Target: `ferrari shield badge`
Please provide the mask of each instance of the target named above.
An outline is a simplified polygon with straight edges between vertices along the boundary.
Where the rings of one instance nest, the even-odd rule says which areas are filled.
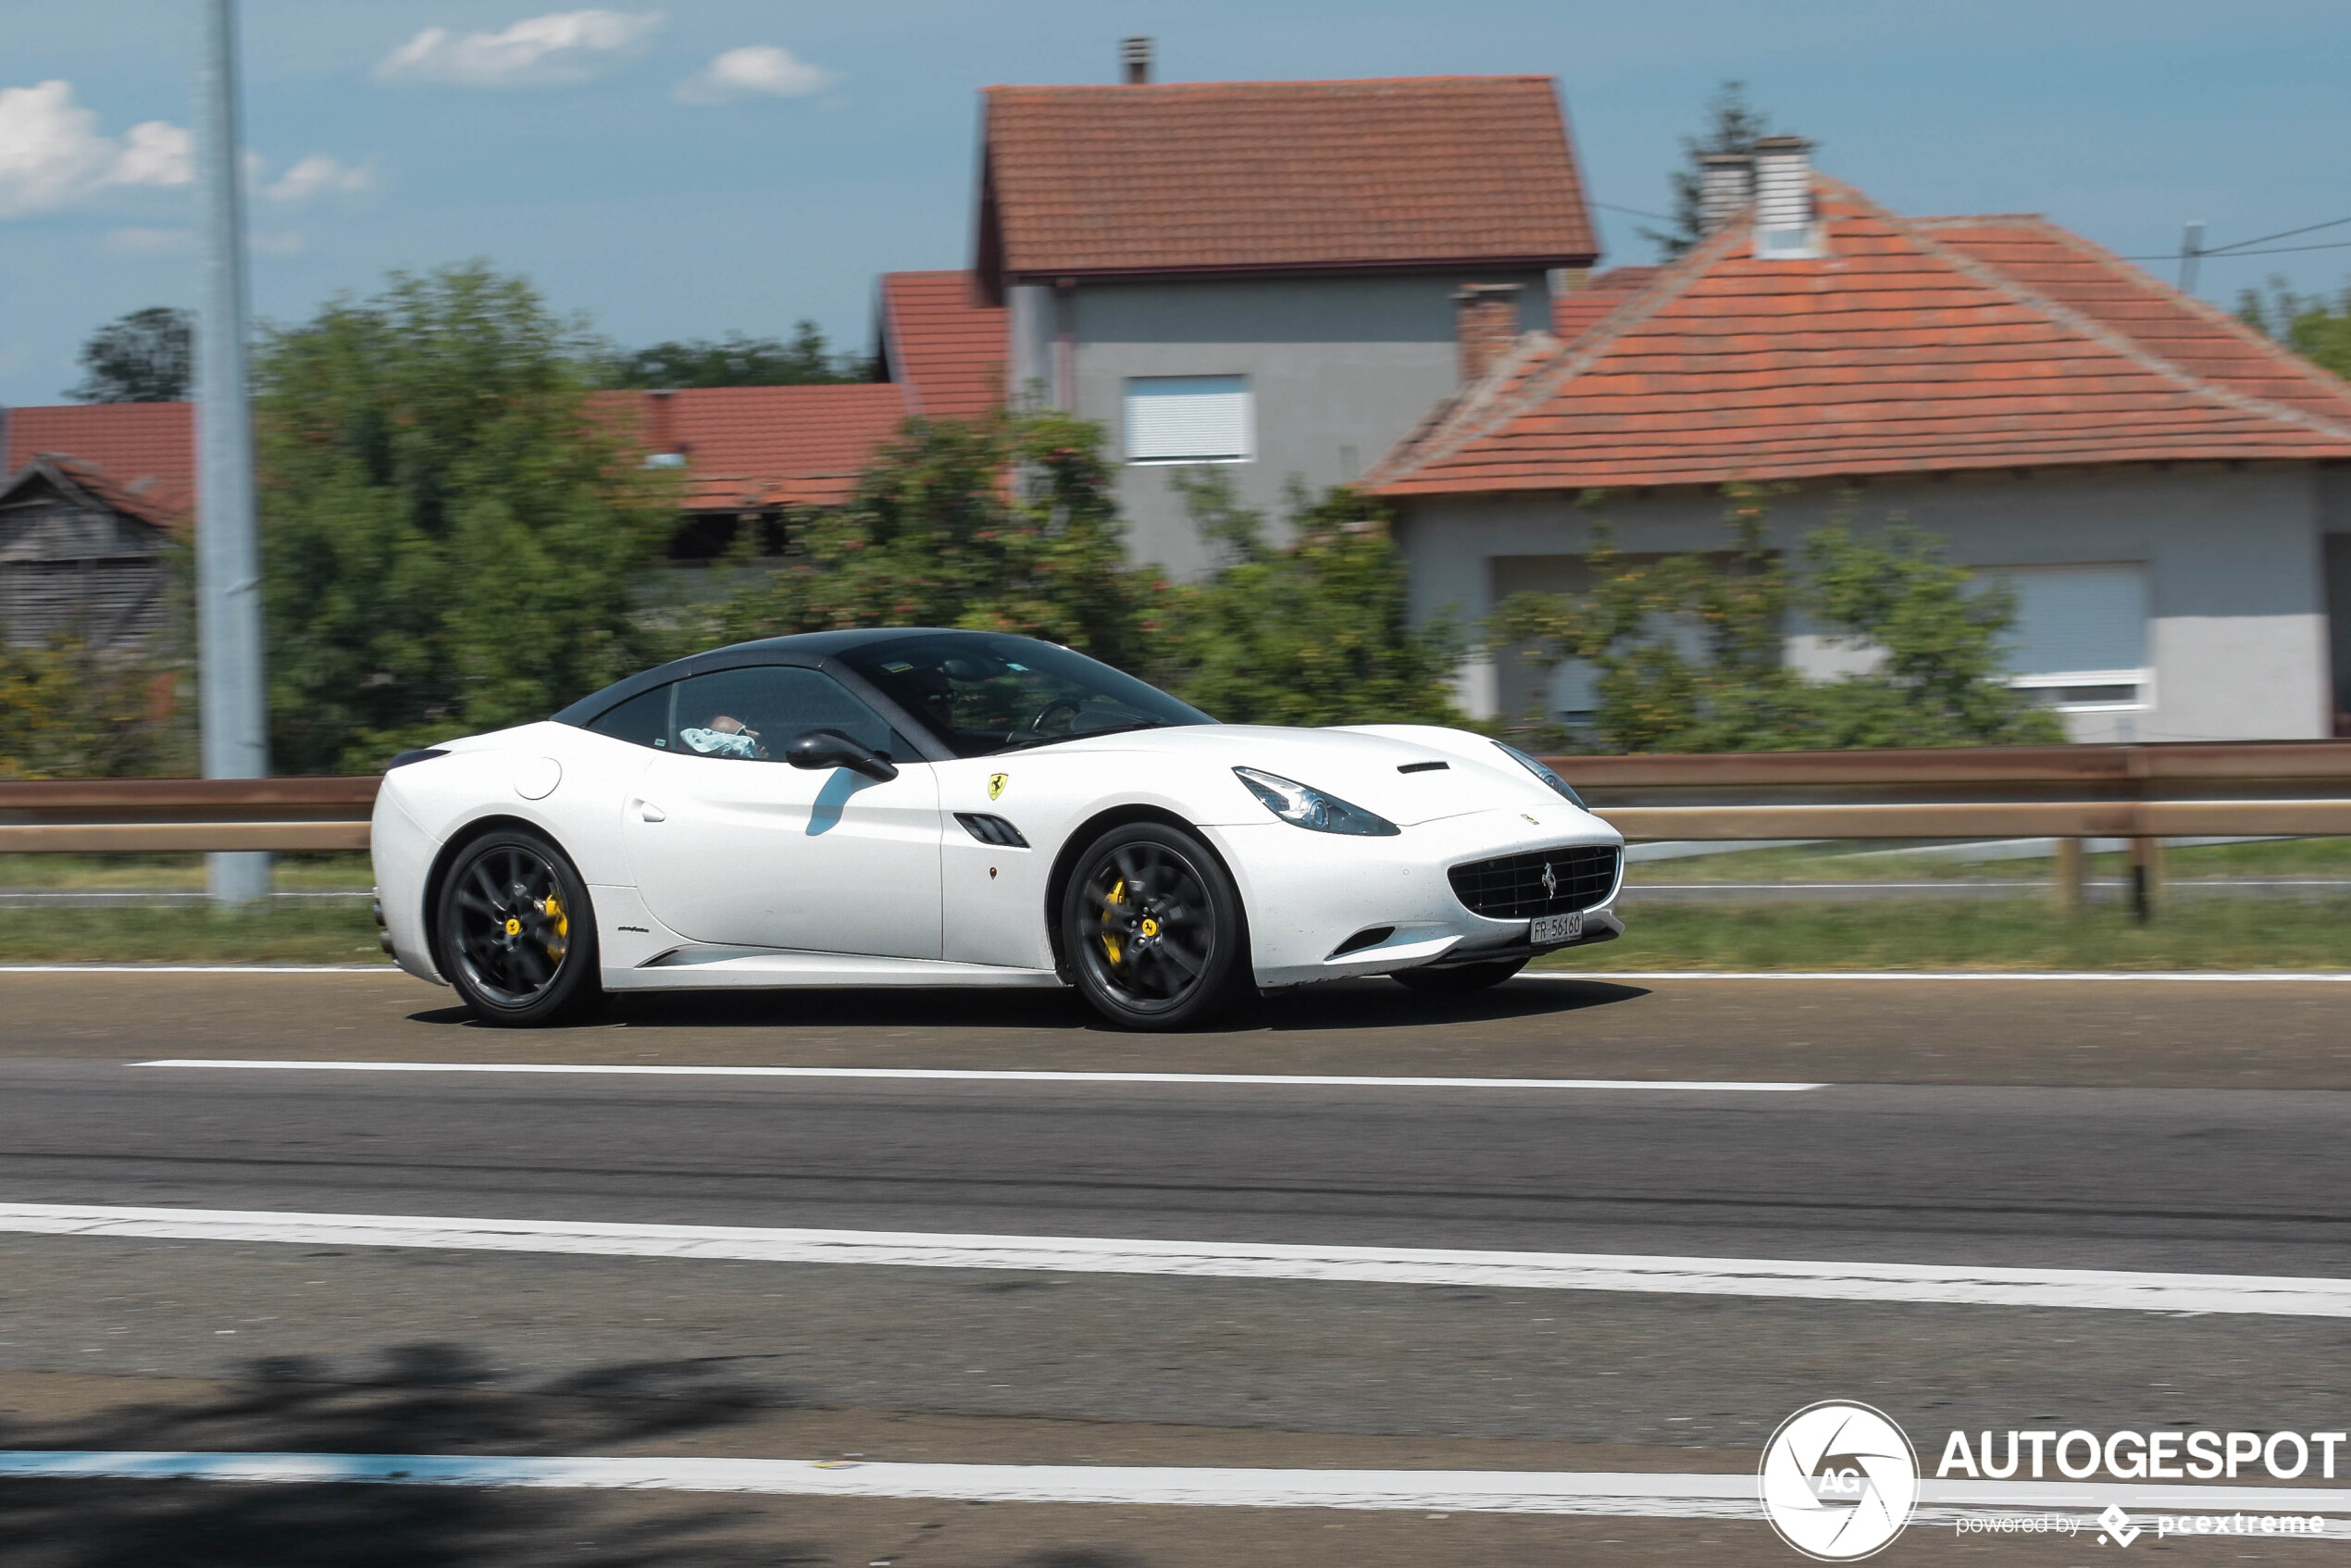
[[[988,787],[988,794],[991,803],[1001,797],[1008,780],[1008,775],[1004,773],[994,773],[989,778]]]

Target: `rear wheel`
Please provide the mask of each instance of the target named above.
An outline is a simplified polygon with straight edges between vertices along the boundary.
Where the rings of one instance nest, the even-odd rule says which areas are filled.
[[[1155,822],[1112,828],[1085,850],[1063,898],[1063,945],[1082,992],[1102,1016],[1124,1028],[1171,1030],[1196,1026],[1220,1014],[1253,989],[1244,916],[1237,890],[1219,862],[1194,835]]]
[[[1417,968],[1395,972],[1390,977],[1410,989],[1428,994],[1462,994],[1488,989],[1503,982],[1517,974],[1528,961],[1525,957],[1457,965],[1439,969]]]
[[[435,915],[444,974],[478,1020],[490,1025],[515,1027],[546,1024],[574,1016],[600,997],[593,915],[584,884],[563,852],[534,832],[513,828],[488,834],[466,846],[443,880]]]

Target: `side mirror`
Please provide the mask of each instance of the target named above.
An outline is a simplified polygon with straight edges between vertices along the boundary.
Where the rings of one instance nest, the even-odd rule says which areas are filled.
[[[784,757],[794,767],[812,770],[844,767],[882,782],[897,778],[898,770],[890,761],[860,741],[836,730],[821,729],[801,734],[787,744]]]

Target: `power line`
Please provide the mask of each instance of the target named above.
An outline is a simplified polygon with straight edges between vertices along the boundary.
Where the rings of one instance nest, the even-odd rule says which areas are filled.
[[[1591,200],[1589,205],[1608,211],[1646,218],[1663,222],[1675,222],[1679,220],[1672,216]]]
[[[2271,241],[2351,223],[2351,216],[2340,218],[2233,243],[2229,245],[2203,250],[2198,254],[2208,255],[2224,254]]]
[[[2262,255],[2351,248],[2351,241],[2345,241],[2291,247],[2275,247],[2264,250],[2215,252],[2211,250],[2200,250],[2196,253],[2199,258],[2220,257],[2223,259],[2235,259],[2241,256]],[[2172,261],[2180,259],[2180,253],[2171,252],[2151,255],[2123,255],[2120,259],[2134,261]],[[2319,225],[2312,228],[2323,228],[2327,225]]]

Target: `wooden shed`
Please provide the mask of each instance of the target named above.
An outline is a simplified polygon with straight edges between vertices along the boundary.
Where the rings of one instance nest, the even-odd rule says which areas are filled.
[[[145,641],[166,625],[175,520],[158,500],[116,482],[93,466],[59,454],[43,453],[0,486],[0,633],[10,645],[33,645],[65,635],[97,649],[128,650]]]

